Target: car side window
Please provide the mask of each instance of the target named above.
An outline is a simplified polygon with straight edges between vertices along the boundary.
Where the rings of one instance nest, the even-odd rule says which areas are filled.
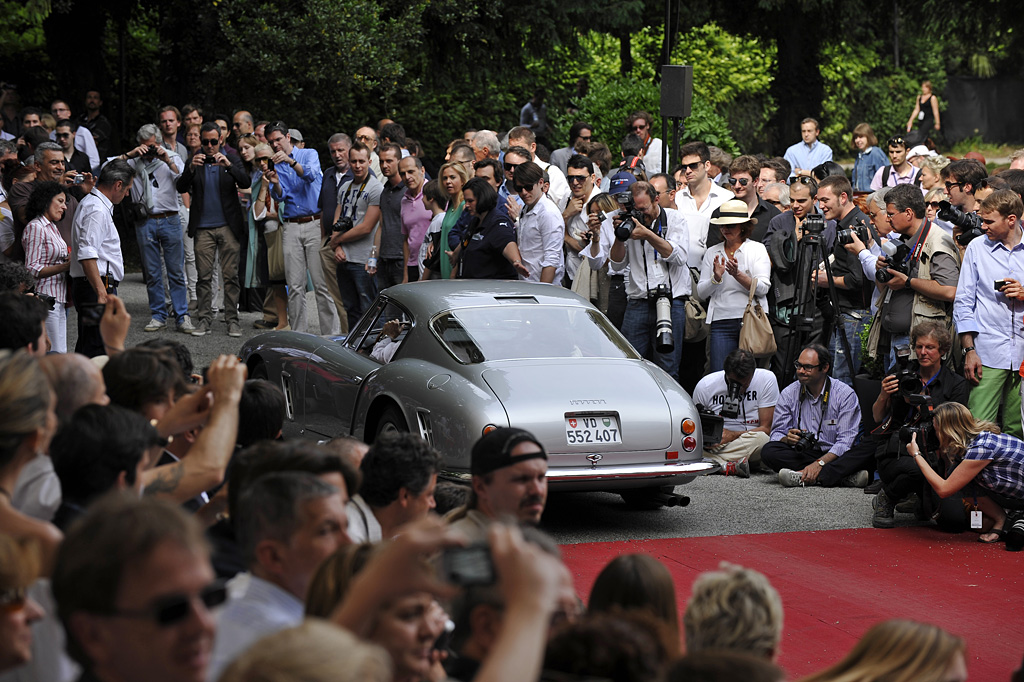
[[[405,311],[389,302],[380,307],[370,324],[367,332],[358,343],[357,351],[369,358],[374,348],[383,338],[385,331],[385,326],[389,321],[397,320],[400,326],[398,335],[395,339],[395,343],[400,346],[402,342],[407,335],[411,327],[411,318]]]

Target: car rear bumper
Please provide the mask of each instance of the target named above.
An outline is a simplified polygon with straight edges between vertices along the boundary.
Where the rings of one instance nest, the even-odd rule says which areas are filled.
[[[557,467],[549,468],[547,475],[549,486],[552,491],[567,490],[605,490],[624,489],[653,486],[683,485],[690,482],[696,477],[717,472],[720,467],[714,462],[707,460],[699,460],[680,463],[660,464],[616,465],[588,467]]]

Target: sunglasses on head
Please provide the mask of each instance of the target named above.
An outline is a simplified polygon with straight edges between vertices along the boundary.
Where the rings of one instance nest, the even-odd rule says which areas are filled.
[[[901,145],[905,146],[905,139],[901,136],[894,136],[889,139],[886,146],[892,146]]]
[[[750,180],[747,178],[739,178],[731,177],[727,180],[729,184],[735,186],[738,182],[741,186],[745,187],[749,184]]]
[[[170,627],[185,620],[189,615],[194,598],[186,595],[172,595],[157,600],[150,608],[138,610],[113,610],[109,615],[122,617],[148,619],[154,621],[159,627]],[[226,582],[218,580],[204,588],[197,597],[208,610],[224,603],[227,598]]]
[[[812,194],[816,191],[816,183],[813,178],[808,177],[804,176],[796,176],[790,180],[790,184],[801,184],[809,186],[812,190]]]

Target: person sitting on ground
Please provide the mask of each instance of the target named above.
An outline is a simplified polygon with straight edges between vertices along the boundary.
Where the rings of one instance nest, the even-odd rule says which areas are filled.
[[[735,349],[726,356],[723,370],[705,376],[697,385],[692,399],[713,414],[721,415],[727,399],[731,396],[739,400],[739,411],[725,418],[722,439],[718,444],[705,448],[704,455],[722,465],[721,473],[748,478],[752,468],[759,468],[761,448],[768,442],[779,394],[779,386],[774,374],[766,369],[757,368],[755,356],[749,350]]]
[[[880,392],[872,407],[873,420],[881,426],[873,432],[879,436],[866,438],[881,440],[877,456],[877,468],[883,486],[873,501],[872,525],[877,528],[892,528],[895,524],[894,513],[895,505],[911,495],[917,495],[920,501],[915,511],[923,518],[928,517],[933,506],[930,496],[925,496],[926,482],[912,458],[906,456],[906,444],[899,436],[900,428],[928,422],[931,409],[907,396],[927,394],[932,406],[951,401],[967,405],[970,389],[965,379],[954,373],[941,359],[948,352],[952,339],[944,323],[935,320],[918,323],[911,332],[911,349],[916,360],[911,361],[908,367],[919,378],[915,381],[899,381],[896,376],[898,368],[894,366],[883,380]]]
[[[220,615],[210,666],[210,679],[216,679],[226,667],[261,637],[300,624],[304,613],[304,602],[310,581],[319,564],[340,546],[348,543],[345,505],[348,500],[348,491],[339,489],[308,473],[283,472],[263,476],[242,492],[239,502],[239,540],[251,574],[244,593],[230,600]]]
[[[3,635],[0,639],[0,673],[23,666],[31,661],[33,656],[33,631],[32,624],[42,618],[44,613],[40,605],[27,594],[28,587],[36,580],[39,568],[38,555],[30,543],[17,541],[9,535],[0,534],[0,631]]]
[[[143,472],[158,460],[167,441],[159,437],[155,428],[140,414],[115,405],[86,405],[81,408],[58,431],[51,444],[50,453],[54,470],[61,483],[62,501],[53,519],[55,525],[64,531],[94,501],[111,490],[130,491],[141,497]]]
[[[452,528],[461,532],[472,541],[485,539],[489,524],[505,516],[530,525],[538,525],[543,514],[547,495],[547,455],[542,445],[531,433],[518,428],[500,427],[482,436],[472,447],[470,468],[472,477],[471,492],[465,506],[454,511],[447,518]]]
[[[990,531],[978,537],[982,543],[997,543],[1005,537],[1006,509],[1024,509],[1024,441],[1003,432],[993,422],[977,420],[968,408],[961,403],[947,402],[936,407],[933,416],[933,426],[939,445],[939,452],[952,469],[947,478],[940,477],[922,454],[921,442],[915,432],[906,448],[928,483],[942,499],[962,490],[973,499],[976,509],[991,521]],[[1019,551],[1024,545],[1024,521],[1018,519],[1013,526],[1015,532],[1020,534],[1019,545],[1013,548],[1007,540],[1007,548]]]
[[[796,362],[796,380],[781,391],[773,421],[771,439],[761,450],[762,463],[779,474],[779,482],[787,488],[806,485],[865,487],[869,478],[867,470],[873,466],[873,452],[858,452],[852,457],[846,457],[857,436],[860,422],[860,406],[853,388],[829,377],[832,361],[830,352],[821,344],[811,343],[803,348]]]
[[[676,601],[676,591],[672,577],[665,565],[650,555],[644,554],[630,554],[617,557],[605,566],[595,581],[588,600],[588,612],[616,614],[638,612],[654,617],[666,628],[667,640],[670,644],[668,652],[671,657],[677,656],[680,639],[680,624]]]
[[[933,680],[945,682],[967,682],[964,640],[932,625],[905,620],[894,619],[876,624],[866,633],[840,662],[819,673],[804,678],[799,682],[876,682],[880,680]]]
[[[358,494],[352,497],[348,511],[348,535],[352,542],[377,542],[394,536],[404,524],[426,516],[435,506],[433,495],[442,463],[441,455],[417,435],[402,433],[398,434],[381,434],[367,452],[360,466],[362,481]]]
[[[695,580],[683,618],[686,648],[688,655],[705,651],[739,651],[756,655],[773,662],[777,658],[783,625],[783,608],[780,596],[767,578],[759,572],[723,561],[718,570],[704,573]]]

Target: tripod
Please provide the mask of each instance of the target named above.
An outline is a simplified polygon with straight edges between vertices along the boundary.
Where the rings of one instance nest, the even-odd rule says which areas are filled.
[[[843,350],[852,366],[854,360],[839,306],[838,297],[829,260],[830,252],[823,236],[825,221],[821,214],[808,214],[803,222],[803,234],[799,240],[796,264],[796,285],[793,308],[788,321],[788,337],[783,368],[785,383],[791,382],[795,375],[794,363],[810,335],[814,330],[817,287],[811,285],[812,274],[815,280],[822,265],[827,276],[829,297],[835,317],[836,330],[840,335]]]

